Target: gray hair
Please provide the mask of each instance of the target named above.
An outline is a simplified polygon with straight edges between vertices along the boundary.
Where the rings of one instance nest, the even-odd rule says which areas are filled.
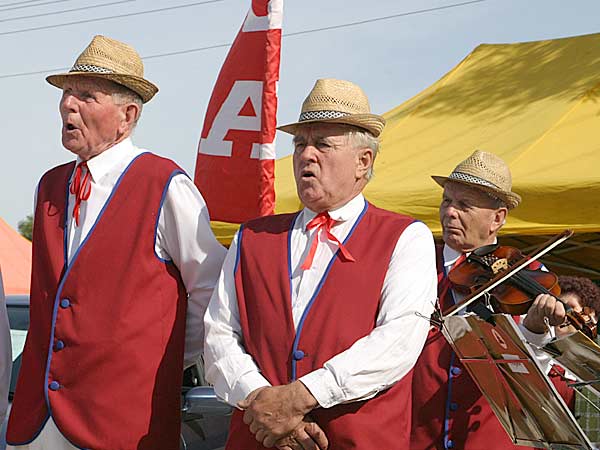
[[[139,109],[138,114],[134,121],[132,127],[132,131],[136,126],[138,121],[141,115],[143,104],[142,98],[137,93],[126,87],[117,83],[113,82],[114,86],[113,91],[111,95],[115,104],[122,105],[128,103],[133,103],[137,105]]]
[[[365,177],[367,181],[371,180],[374,174],[373,166],[380,147],[380,143],[379,138],[374,137],[370,132],[360,128],[352,127],[353,128],[345,133],[350,144],[354,149],[363,148],[368,148],[372,150],[373,154],[373,163],[366,173]]]

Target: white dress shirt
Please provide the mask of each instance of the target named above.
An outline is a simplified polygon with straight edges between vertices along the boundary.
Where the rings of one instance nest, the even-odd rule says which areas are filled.
[[[342,403],[366,399],[389,387],[404,376],[414,365],[423,347],[429,328],[429,318],[434,308],[437,284],[433,238],[428,228],[420,221],[408,226],[399,238],[392,255],[382,289],[375,329],[368,335],[355,342],[350,348],[327,361],[324,366],[299,378],[323,408]],[[205,317],[205,363],[207,380],[212,383],[218,396],[234,406],[256,388],[269,385],[252,358],[244,349],[234,279],[234,269],[238,239],[236,234],[231,245]],[[296,329],[303,313],[338,246],[327,240],[324,230],[319,230],[319,243],[310,269],[302,271],[301,267],[317,229],[306,231],[306,225],[316,214],[305,207],[298,216],[291,231],[292,292],[291,297],[293,318]],[[363,211],[365,200],[361,194],[345,205],[328,213],[338,222],[330,230],[342,243]],[[368,277],[368,268],[363,274]]]
[[[172,260],[179,271],[188,294],[184,363],[186,367],[195,363],[202,351],[204,332],[203,317],[219,274],[226,250],[215,238],[210,227],[209,214],[204,200],[192,181],[186,175],[178,174],[171,179],[160,213],[155,244],[155,252],[163,259]],[[86,162],[91,175],[91,194],[88,200],[81,203],[80,212],[80,224],[76,227],[73,211],[75,200],[73,194],[69,194],[68,215],[68,259],[69,263],[95,223],[119,178],[134,158],[147,151],[135,147],[129,137],[123,141]],[[31,444],[12,448],[21,450],[50,449],[76,449],[59,432],[51,417],[41,433]]]

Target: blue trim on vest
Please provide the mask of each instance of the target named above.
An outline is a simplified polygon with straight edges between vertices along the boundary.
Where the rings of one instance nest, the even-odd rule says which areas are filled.
[[[237,271],[241,253],[242,240],[242,236],[244,227],[244,224],[241,224],[238,233],[238,239],[236,251],[236,257],[234,265],[234,271],[233,269],[234,278]]]
[[[298,345],[305,320],[327,277],[331,268],[339,253],[339,247],[332,257],[324,273],[302,315],[296,331],[296,335],[293,343],[291,363],[292,363],[292,369],[291,378],[293,382],[297,377],[297,360],[293,357],[298,350]],[[361,221],[367,211],[369,204],[365,199],[365,202],[364,208],[356,220],[342,244],[346,244],[347,240],[351,237],[357,226]],[[291,253],[291,247],[288,245],[288,254]],[[290,300],[292,297],[292,292],[290,289]],[[291,263],[289,269],[291,274]],[[290,286],[291,284],[291,278],[290,280]]]
[[[449,426],[450,416],[449,418],[452,389],[452,383],[453,377],[451,371],[454,364],[455,358],[455,352],[451,352],[450,365],[448,369],[448,386],[446,402],[445,406],[444,429],[443,440],[444,448],[449,449],[448,445],[449,437],[448,439],[449,431]]]
[[[135,161],[141,156],[149,152],[144,152],[134,158],[125,169],[117,181],[110,195],[103,206],[94,223],[90,229],[86,237],[73,256],[70,265],[68,262],[67,246],[68,234],[68,228],[66,223],[64,229],[65,251],[64,255],[65,259],[66,270],[59,284],[54,302],[50,338],[47,361],[44,380],[44,394],[49,415],[52,416],[52,410],[50,404],[48,393],[48,379],[53,351],[53,345],[55,330],[57,312],[63,287],[74,264],[81,250],[87,242],[117,190],[123,178]],[[69,191],[67,188],[67,200],[65,210],[65,223],[68,219],[68,195]],[[46,422],[45,422],[36,434],[39,434]]]
[[[291,222],[290,227],[288,230],[287,243],[287,250],[288,272],[288,277],[290,297],[290,306],[291,304],[291,295],[293,291],[292,282],[293,274],[291,260],[291,247],[292,231],[299,216],[300,212],[299,211]]]
[[[166,264],[174,264],[172,260],[168,259],[162,258],[156,253],[156,243],[158,227],[160,217],[164,201],[166,197],[167,192],[171,182],[174,177],[180,174],[187,175],[182,169],[177,169],[172,172],[167,181],[163,190],[157,214],[154,231],[154,240],[153,251],[157,259],[162,262]]]
[[[37,432],[35,433],[31,439],[23,442],[18,442],[6,440],[6,444],[8,445],[15,446],[22,446],[27,445],[33,442],[41,433],[47,422],[50,417],[49,413],[43,421],[41,426]]]
[[[64,260],[63,269],[67,267],[68,263],[68,232],[67,234],[68,226],[68,216],[69,204],[70,184],[72,183],[67,183],[66,190],[65,206],[64,217],[63,240]]]
[[[448,436],[449,435],[450,409],[452,390],[453,377],[452,370],[456,357],[456,355],[452,349],[450,349],[450,363],[448,369],[448,385],[445,406],[443,440],[444,449],[448,450],[454,448],[454,444],[452,447],[447,446],[450,440]],[[441,260],[442,262],[442,269],[445,277],[449,276],[446,268],[442,250]],[[456,303],[453,292],[450,288],[446,295],[450,295],[454,303]],[[440,299],[440,303],[445,300]]]

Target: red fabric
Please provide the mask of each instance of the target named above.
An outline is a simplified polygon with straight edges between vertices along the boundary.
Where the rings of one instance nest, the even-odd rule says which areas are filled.
[[[91,192],[91,175],[86,162],[80,162],[76,167],[74,176],[70,186],[70,193],[75,196],[75,200],[73,212],[73,216],[75,219],[77,227],[79,226],[79,222],[81,202],[89,199]]]
[[[307,257],[301,267],[304,270],[310,269],[314,258],[319,240],[319,231],[324,228],[327,238],[331,241],[335,242],[338,246],[341,254],[346,261],[355,261],[355,260],[350,253],[331,231],[331,227],[335,224],[336,221],[330,217],[328,212],[323,212],[318,214],[306,225],[306,229],[308,230],[316,228]]]
[[[575,392],[573,388],[569,387],[569,381],[565,377],[565,370],[561,367],[557,365],[553,365],[548,375],[551,381],[554,385],[560,395],[563,399],[570,410],[570,411],[574,412],[575,406]]]
[[[63,165],[49,171],[40,181],[33,236],[33,272],[30,305],[30,326],[8,427],[7,442],[18,445],[34,439],[51,410],[53,418],[62,434],[78,447],[111,450],[139,449],[174,450],[179,448],[180,412],[180,383],[183,367],[183,348],[185,329],[186,293],[178,271],[172,264],[159,260],[155,254],[155,229],[163,192],[172,174],[180,170],[173,162],[146,153],[135,160],[121,180],[102,215],[68,268],[65,264],[63,231],[68,207],[65,203],[68,180],[74,164]],[[51,391],[48,387],[53,380],[60,384],[60,389]],[[60,350],[55,346],[60,339],[65,345]],[[53,332],[53,348],[49,349]]]
[[[254,0],[250,11],[232,46],[220,72],[209,103],[199,145],[196,163],[195,182],[206,201],[211,219],[230,222],[240,223],[259,216],[273,214],[275,205],[274,170],[277,100],[276,85],[279,78],[281,35],[282,0]]]
[[[439,330],[431,329],[422,352],[413,371],[412,410],[412,423],[410,444],[407,448],[413,450],[446,449],[445,442],[451,441],[455,449],[474,450],[486,449],[490,450],[525,449],[526,447],[514,445],[475,384]],[[437,247],[438,273],[443,276],[442,247]],[[443,298],[439,302],[443,305],[453,305],[452,292],[447,290]],[[447,407],[451,404],[456,404],[456,411],[449,408],[446,416]],[[447,416],[447,434],[445,436],[445,420]],[[451,374],[451,367],[455,367],[456,374]]]
[[[451,283],[449,277],[450,272],[462,264],[466,259],[465,254],[461,254],[452,267],[448,274],[444,274],[443,264],[441,272],[438,267],[438,297],[440,301],[443,299],[447,299],[451,300],[451,303],[442,305],[443,306],[442,311],[444,311],[452,306],[453,306],[454,302],[451,296],[447,296],[448,291],[450,288]]]
[[[370,333],[375,328],[381,290],[391,255],[400,235],[413,219],[388,212],[369,205],[368,209],[345,244],[357,261],[352,262],[336,257],[323,285],[305,318],[296,349],[303,353],[293,352],[295,333],[291,307],[290,281],[288,271],[288,234],[294,215],[279,215],[255,220],[244,226],[241,237],[239,258],[236,270],[236,288],[245,349],[255,360],[264,376],[274,385],[286,384],[292,380],[292,364],[296,364],[298,378],[320,367],[333,356],[349,348],[354,342]],[[393,386],[370,400],[339,405],[326,409],[316,409],[311,414],[328,436],[331,450],[374,450],[407,448],[410,423],[410,387],[412,378],[410,373]],[[241,412],[236,412],[232,418],[227,449],[234,450],[263,449],[243,422]]]

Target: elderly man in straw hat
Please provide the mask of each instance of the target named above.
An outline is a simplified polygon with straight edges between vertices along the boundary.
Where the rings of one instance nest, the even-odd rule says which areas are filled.
[[[299,121],[278,128],[294,135],[293,163],[297,192],[305,208],[296,213],[259,218],[242,226],[232,244],[205,318],[205,347],[206,375],[220,397],[239,408],[232,417],[228,449],[260,449],[276,445],[280,448],[324,448],[321,431],[326,435],[332,449],[407,449],[410,423],[410,373],[427,335],[428,323],[418,316],[432,313],[436,282],[433,237],[424,223],[379,208],[367,202],[361,193],[371,177],[385,119],[370,112],[368,99],[359,87],[347,81],[321,78],[303,103]]]
[[[514,445],[482,395],[438,329],[431,329],[423,351],[414,369],[412,428],[410,450],[446,449],[463,449],[468,450],[522,448]],[[519,205],[521,197],[512,191],[512,180],[510,170],[504,161],[496,155],[481,151],[476,151],[458,165],[448,177],[436,176],[431,177],[444,188],[439,210],[444,244],[437,249],[438,281],[438,294],[441,310],[447,309],[463,297],[451,289],[447,276],[451,270],[463,262],[468,254],[475,249],[496,242],[498,232],[505,222],[508,212]],[[529,342],[541,343],[549,339],[545,317],[553,326],[563,322],[565,315],[564,307],[551,296],[541,295],[536,300],[523,321],[521,328]]]
[[[206,205],[192,182],[175,163],[133,146],[131,136],[144,104],[152,98],[159,88],[144,78],[142,60],[132,47],[121,42],[96,35],[68,73],[49,76],[46,81],[61,89],[62,145],[77,156],[75,161],[50,169],[39,182],[33,234],[33,270],[30,307],[31,322],[7,433],[8,442],[20,449],[179,449],[180,386],[184,364],[193,364],[203,346],[203,316],[226,252],[211,233]]]

